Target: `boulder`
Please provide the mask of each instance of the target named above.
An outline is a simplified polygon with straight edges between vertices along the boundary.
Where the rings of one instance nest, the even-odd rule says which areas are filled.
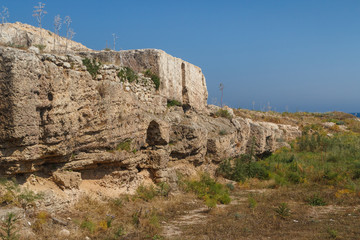
[[[79,172],[65,171],[57,171],[52,174],[53,178],[53,180],[62,190],[67,189],[78,189],[81,182],[81,175]]]

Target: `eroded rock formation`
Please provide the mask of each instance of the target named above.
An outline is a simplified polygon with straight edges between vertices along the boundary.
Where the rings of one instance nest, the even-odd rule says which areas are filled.
[[[46,53],[42,54],[8,47],[0,47],[0,174],[16,174],[42,172],[49,174],[65,170],[81,172],[82,178],[102,178],[109,176],[119,179],[120,184],[133,180],[141,171],[149,171],[154,179],[158,181],[173,180],[177,163],[186,163],[196,166],[211,163],[217,163],[226,158],[237,156],[254,148],[256,154],[270,153],[300,135],[299,129],[294,126],[252,121],[235,116],[231,119],[216,116],[219,107],[206,105],[207,95],[205,79],[200,68],[177,58],[171,56],[160,50],[135,50],[118,52],[92,51],[64,55]],[[128,66],[139,72],[139,79],[133,82],[121,81],[117,75],[122,66]],[[96,77],[91,76],[82,61],[85,57],[92,58],[103,63]],[[141,73],[148,68],[160,77],[160,89],[156,90],[153,82]],[[167,107],[167,101],[176,99],[182,106]]]

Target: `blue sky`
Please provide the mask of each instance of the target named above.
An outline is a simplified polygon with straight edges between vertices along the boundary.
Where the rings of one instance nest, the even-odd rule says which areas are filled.
[[[224,103],[234,108],[265,109],[269,105],[275,111],[314,111],[318,112],[331,111],[360,112],[360,0],[225,0],[221,1],[203,0],[119,0],[87,1],[73,0],[49,0],[41,2],[46,3],[47,14],[42,22],[45,29],[53,30],[53,20],[55,15],[60,14],[62,18],[68,14],[73,20],[72,26],[76,34],[74,39],[93,49],[102,49],[112,44],[112,34],[116,33],[119,37],[117,41],[117,49],[158,48],[201,67],[206,77],[209,94],[209,103],[220,103],[219,83],[224,83]],[[10,22],[18,21],[35,25],[35,20],[32,16],[33,7],[39,1],[27,0],[0,0],[0,6],[8,6],[10,14]]]

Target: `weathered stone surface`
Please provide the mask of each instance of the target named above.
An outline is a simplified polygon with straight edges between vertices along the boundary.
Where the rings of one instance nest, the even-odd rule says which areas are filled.
[[[160,83],[159,94],[164,97],[170,100],[176,100],[197,110],[202,111],[206,109],[208,95],[207,91],[205,78],[200,68],[183,60],[170,55],[161,50],[155,49],[143,49],[139,50],[129,50],[117,52],[113,51],[89,52],[79,53],[85,57],[97,59],[102,62],[111,63],[118,65],[130,67],[138,72],[143,72],[149,69],[154,73],[160,77]]]
[[[297,127],[272,123],[258,122],[234,116],[230,119],[214,116],[219,107],[206,105],[207,93],[204,77],[199,68],[181,60],[173,57],[160,50],[135,50],[116,52],[94,52],[62,55],[45,53],[39,53],[0,46],[0,174],[15,174],[36,172],[53,173],[55,181],[65,188],[77,187],[80,176],[88,178],[110,178],[114,185],[132,181],[143,172],[149,172],[160,181],[167,180],[174,183],[176,179],[175,171],[182,169],[189,173],[194,171],[188,166],[198,166],[236,156],[248,152],[253,148],[257,155],[272,152],[301,134]],[[159,75],[161,80],[160,91],[156,90],[151,80],[138,73],[138,81],[122,82],[117,75],[122,66],[129,66],[140,72],[150,69]],[[88,72],[82,61],[84,57],[95,58],[104,62],[95,79]],[[182,103],[183,107],[167,107],[168,99],[176,99]],[[3,36],[10,36],[3,27]],[[224,107],[231,113],[232,109]],[[77,172],[61,170],[72,170]]]
[[[44,51],[48,51],[65,52],[67,43],[67,51],[73,52],[74,51],[86,51],[90,50],[81,44],[67,39],[63,37],[57,35],[45,29],[41,29],[27,24],[17,22],[15,23],[6,23],[0,25],[0,44],[5,45],[12,46],[20,48],[27,48],[33,46],[38,46],[43,45]]]
[[[53,179],[56,184],[62,189],[78,189],[81,181],[81,174],[78,172],[62,171],[58,171],[53,173]]]

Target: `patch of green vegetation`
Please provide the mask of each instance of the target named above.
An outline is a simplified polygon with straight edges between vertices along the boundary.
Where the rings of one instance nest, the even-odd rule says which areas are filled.
[[[156,185],[157,186],[151,185],[147,186],[141,185],[137,188],[136,193],[136,197],[144,200],[145,201],[149,201],[158,196],[167,197],[170,191],[171,190],[169,185],[167,183],[163,182],[160,183]]]
[[[255,209],[257,205],[257,202],[252,194],[250,194],[248,198],[249,208],[251,209]]]
[[[274,210],[278,216],[284,219],[288,217],[289,215],[290,217],[290,210],[288,206],[288,204],[283,202],[284,203],[280,203]]]
[[[207,174],[202,174],[199,181],[194,180],[190,181],[192,180],[185,181],[185,190],[193,192],[198,196],[198,198],[202,199],[206,202],[205,203],[210,209],[216,207],[217,204],[229,204],[231,201],[228,190],[225,186],[217,182],[213,179]]]
[[[182,106],[181,102],[180,102],[176,100],[167,100],[167,107],[178,106]]]
[[[360,193],[360,135],[356,133],[337,133],[329,136],[324,132],[311,130],[313,131],[305,131],[303,135],[291,144],[292,148],[283,148],[278,150],[267,158],[259,159],[254,156],[248,155],[243,155],[238,158],[225,160],[221,163],[217,171],[218,174],[228,179],[236,181],[245,181],[250,178],[266,179],[273,179],[271,187],[287,186],[296,184],[297,185],[303,184],[304,185],[312,184],[336,187],[338,190],[347,189],[355,193]],[[320,199],[314,199],[309,202],[316,205],[321,203]]]
[[[225,129],[221,129],[219,132],[219,136],[220,134],[222,136],[227,134],[227,131]]]
[[[43,194],[37,194],[30,190],[26,189],[21,193],[19,194],[18,198],[21,200],[23,200],[28,203],[31,203],[37,200],[43,199]]]
[[[27,46],[23,45],[22,45],[11,43],[12,44],[7,44],[7,47],[17,48],[22,50],[26,50],[29,48]]]
[[[47,45],[42,44],[33,45],[36,47],[41,51],[39,52],[43,52],[45,50],[46,46]]]
[[[117,151],[124,151],[131,152],[131,142],[133,141],[129,140],[126,140],[122,142],[117,145],[116,148]]]
[[[131,83],[131,82],[136,81],[138,80],[138,76],[136,72],[132,69],[129,67],[124,67],[118,72],[118,76],[121,81],[127,81]]]
[[[92,233],[96,230],[96,224],[90,220],[86,219],[87,220],[82,221],[80,225],[80,227],[87,230]]]
[[[98,62],[94,59],[91,60],[87,58],[86,58],[82,60],[83,63],[86,67],[88,72],[89,72],[93,79],[95,79],[98,74],[102,64],[100,63],[102,62]]]
[[[151,78],[151,79],[155,85],[155,89],[158,90],[160,86],[160,77],[152,72],[151,69],[147,69],[144,73],[144,76],[147,77]]]
[[[39,193],[38,194],[33,192],[33,191],[27,189],[23,189],[17,184],[16,179],[9,180],[5,179],[1,179],[0,185],[5,186],[6,191],[0,196],[0,204],[5,205],[18,205],[32,203],[43,198],[43,194]]]
[[[317,194],[315,194],[306,199],[306,201],[309,205],[314,206],[326,206],[327,204],[325,200],[320,196]]]
[[[232,119],[232,117],[230,113],[229,114],[228,110],[224,109],[219,109],[215,114],[215,116],[220,117],[226,118],[230,120]]]
[[[246,154],[232,160],[228,159],[222,162],[217,170],[218,174],[228,179],[239,182],[240,181],[244,181],[248,178],[257,178],[263,180],[268,180],[270,177],[269,172],[264,164],[260,162],[256,162],[252,160],[252,157]]]
[[[330,229],[327,229],[327,232],[330,238],[332,239],[336,239],[338,236],[338,234],[336,230],[332,229],[328,228]]]

